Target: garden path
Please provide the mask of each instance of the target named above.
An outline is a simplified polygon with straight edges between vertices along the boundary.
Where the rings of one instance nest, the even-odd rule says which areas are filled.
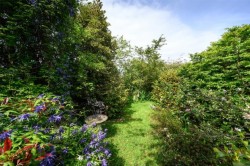
[[[152,119],[151,119],[153,111],[151,108],[152,102],[147,101],[145,102],[137,102],[132,104],[131,107],[126,110],[125,116],[121,119],[113,121],[109,121],[104,124],[103,127],[108,129],[108,137],[107,139],[110,143],[112,154],[113,154],[110,165],[113,166],[157,166],[157,150],[159,142],[153,135]]]

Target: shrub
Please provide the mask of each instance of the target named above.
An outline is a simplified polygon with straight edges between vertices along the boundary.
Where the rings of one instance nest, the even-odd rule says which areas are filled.
[[[38,165],[56,165],[60,164],[71,165],[107,165],[107,160],[111,155],[108,149],[106,149],[107,143],[104,142],[106,134],[106,130],[102,131],[94,125],[82,125],[78,122],[74,112],[71,103],[63,102],[60,97],[51,96],[39,95],[38,97],[18,99],[19,98],[5,98],[0,106],[1,125],[0,126],[0,163],[3,163],[11,165],[27,165],[31,164]]]

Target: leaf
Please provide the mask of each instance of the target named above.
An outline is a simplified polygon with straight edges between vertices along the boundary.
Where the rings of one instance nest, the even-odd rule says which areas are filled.
[[[226,156],[225,155],[223,152],[222,152],[217,148],[213,148],[214,152],[218,155],[216,156],[221,158]]]
[[[9,161],[10,162],[6,162],[2,165],[5,166],[14,166],[14,163],[13,163]]]

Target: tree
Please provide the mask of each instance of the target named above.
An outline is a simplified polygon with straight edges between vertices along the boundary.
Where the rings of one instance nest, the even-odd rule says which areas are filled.
[[[221,39],[216,42],[212,43],[210,47],[206,50],[202,52],[191,55],[191,63],[182,70],[182,74],[186,77],[193,80],[195,86],[201,87],[205,87],[215,89],[221,89],[219,88],[228,89],[235,89],[239,88],[244,89],[245,93],[249,94],[250,90],[250,52],[250,24],[247,25],[237,26],[230,28],[222,35]]]
[[[128,62],[125,67],[124,76],[125,81],[126,85],[130,89],[130,93],[135,96],[140,97],[143,95],[149,96],[153,88],[153,84],[158,78],[160,73],[164,68],[164,63],[165,62],[160,59],[159,49],[165,44],[165,38],[161,36],[159,39],[155,40],[152,41],[152,45],[145,48],[140,47],[136,47],[135,49],[136,57],[135,57]]]

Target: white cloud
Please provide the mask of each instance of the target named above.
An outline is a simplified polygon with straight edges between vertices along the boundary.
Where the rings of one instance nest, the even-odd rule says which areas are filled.
[[[140,5],[139,3],[135,4],[127,3],[119,1],[111,0],[103,0],[103,9],[106,10],[106,15],[110,24],[111,24],[110,29],[113,35],[118,36],[124,36],[124,38],[130,41],[132,45],[141,46],[145,46],[151,44],[151,40],[159,38],[163,34],[167,41],[167,45],[163,47],[161,51],[163,59],[167,60],[171,60],[188,59],[190,53],[200,52],[200,51],[204,50],[209,46],[210,42],[217,40],[220,37],[221,31],[217,30],[217,31],[208,30],[200,31],[195,30],[191,27],[183,23],[175,14],[170,11],[166,9],[158,8],[147,6]]]

